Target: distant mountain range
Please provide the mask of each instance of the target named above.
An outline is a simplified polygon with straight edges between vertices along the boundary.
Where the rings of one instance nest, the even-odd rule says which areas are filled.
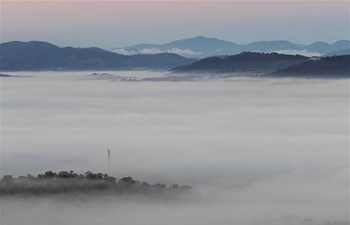
[[[104,70],[122,70],[153,69],[170,70],[174,72],[197,73],[207,73],[248,74],[279,76],[288,76],[293,75],[297,76],[318,75],[322,76],[327,75],[346,77],[350,77],[350,55],[341,55],[341,53],[349,54],[349,49],[331,52],[331,57],[307,57],[300,55],[291,55],[275,53],[245,52],[233,55],[209,57],[200,60],[187,58],[181,56],[174,53],[143,54],[127,56],[115,53],[94,47],[88,48],[80,48],[66,47],[62,48],[46,42],[33,41],[29,42],[22,42],[14,41],[0,44],[0,71],[32,71],[47,70],[54,71],[60,70],[64,71],[71,70],[89,70],[93,71]],[[346,45],[346,41],[341,41],[331,45],[333,49],[340,49]],[[179,41],[168,46],[182,45],[185,49],[189,47],[187,42]],[[285,45],[291,45],[282,41],[277,43],[274,48],[280,50]],[[322,43],[317,43],[310,47],[314,48],[321,47],[330,49],[330,47]],[[198,42],[193,49],[202,47],[205,42],[202,38],[203,42]],[[265,50],[272,46],[270,42],[264,42]],[[223,45],[232,46],[229,42],[219,42]],[[254,43],[249,46],[257,46],[262,45],[259,43]]]
[[[151,44],[141,44],[120,48],[114,48],[111,50],[117,53],[126,55],[143,54],[152,54],[164,52],[179,54],[185,57],[198,58],[204,58],[209,56],[226,55],[231,55],[249,51],[254,52],[266,52],[264,53],[275,52],[289,54],[299,54],[307,56],[319,56],[334,52],[340,52],[350,48],[350,41],[346,40],[341,40],[331,44],[323,42],[316,42],[309,45],[296,44],[285,40],[269,41],[260,41],[252,43],[246,45],[242,45],[227,41],[216,39],[218,38],[209,38],[201,36],[196,36],[198,37],[174,41],[163,45]]]
[[[80,48],[66,47],[62,48],[46,42],[33,41],[29,42],[22,42],[14,41],[0,44],[0,70],[5,71],[43,70],[122,70],[145,69],[167,69],[182,65],[186,65],[197,60],[185,58],[176,54],[170,53],[149,54],[141,55],[127,56],[118,54],[98,48]]]

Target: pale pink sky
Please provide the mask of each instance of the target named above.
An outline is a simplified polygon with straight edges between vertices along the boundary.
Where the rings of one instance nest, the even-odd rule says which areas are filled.
[[[16,40],[24,41],[35,40],[47,41],[60,46],[74,46],[79,47],[96,46],[105,48],[120,47],[144,42],[162,44],[174,40],[200,35],[222,39],[241,44],[262,40],[288,40],[294,42],[306,44],[316,41],[334,42],[341,39],[349,39],[349,1],[225,1],[216,2],[212,1],[194,1],[190,2],[174,1],[151,2],[147,1],[132,2],[100,1],[22,1],[18,2],[10,1],[1,1],[1,42]]]

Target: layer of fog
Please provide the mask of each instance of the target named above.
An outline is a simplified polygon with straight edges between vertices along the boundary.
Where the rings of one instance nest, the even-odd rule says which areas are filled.
[[[113,52],[120,54],[130,56],[128,55],[147,54],[151,54],[168,53],[172,53],[180,55],[184,57],[198,57],[198,55],[202,55],[204,53],[200,52],[196,52],[190,49],[183,49],[175,48],[167,49],[165,52],[163,49],[163,51],[157,48],[148,48],[137,50],[130,50],[121,48],[119,49],[114,49]]]
[[[188,57],[201,58],[204,54],[201,52],[196,52],[190,49],[186,49],[172,48],[165,51],[163,51],[157,48],[147,48],[139,50],[125,49],[121,48],[119,49],[115,49],[112,51],[118,54],[130,56],[130,55],[145,54],[151,54],[168,53],[172,53],[180,55],[184,57]],[[322,53],[309,51],[307,49],[303,49],[301,50],[287,50],[269,51],[271,52],[275,52],[279,54],[296,55],[300,55],[308,57],[319,57],[323,55]],[[254,49],[253,52],[263,52],[258,49]],[[216,52],[222,52],[222,50],[217,48]]]
[[[301,50],[286,50],[274,51],[279,54],[296,55],[300,55],[308,57],[319,57],[323,55],[323,54],[316,52],[312,52],[305,49]]]
[[[190,185],[194,188],[193,195],[185,199],[173,202],[138,199],[112,199],[108,201],[78,202],[66,202],[52,199],[2,200],[1,209],[1,221],[5,224],[56,224],[99,224],[103,219],[103,224],[147,224],[304,224],[310,219],[316,224],[323,224],[329,221],[349,221],[349,80],[328,80],[233,78],[203,82],[113,82],[109,79],[86,79],[87,72],[57,73],[28,73],[18,72],[13,75],[34,75],[35,77],[1,78],[1,174],[24,175],[30,173],[34,175],[47,171],[73,170],[81,174],[86,171],[103,172],[120,178],[127,176],[151,183]],[[148,72],[109,72],[122,77],[163,77],[164,73]],[[108,169],[107,148],[111,149],[112,165]]]

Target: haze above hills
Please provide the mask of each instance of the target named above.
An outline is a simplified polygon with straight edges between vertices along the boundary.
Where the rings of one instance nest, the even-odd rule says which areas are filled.
[[[191,38],[178,40],[161,45],[155,44],[147,44],[147,43],[112,49],[114,52],[125,55],[146,54],[153,54],[165,52],[178,54],[185,57],[198,58],[203,58],[216,55],[232,55],[247,51],[256,52],[274,52],[288,54],[298,54],[306,56],[320,56],[328,54],[335,55],[350,54],[350,40],[340,40],[331,44],[324,42],[315,42],[309,45],[292,43],[286,40],[264,41],[259,41],[244,45],[239,44],[214,38],[210,38],[201,36]]]

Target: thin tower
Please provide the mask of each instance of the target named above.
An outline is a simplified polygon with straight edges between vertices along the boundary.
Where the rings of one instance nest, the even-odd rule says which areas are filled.
[[[108,153],[108,173],[110,173],[110,152],[109,148],[107,149]]]

